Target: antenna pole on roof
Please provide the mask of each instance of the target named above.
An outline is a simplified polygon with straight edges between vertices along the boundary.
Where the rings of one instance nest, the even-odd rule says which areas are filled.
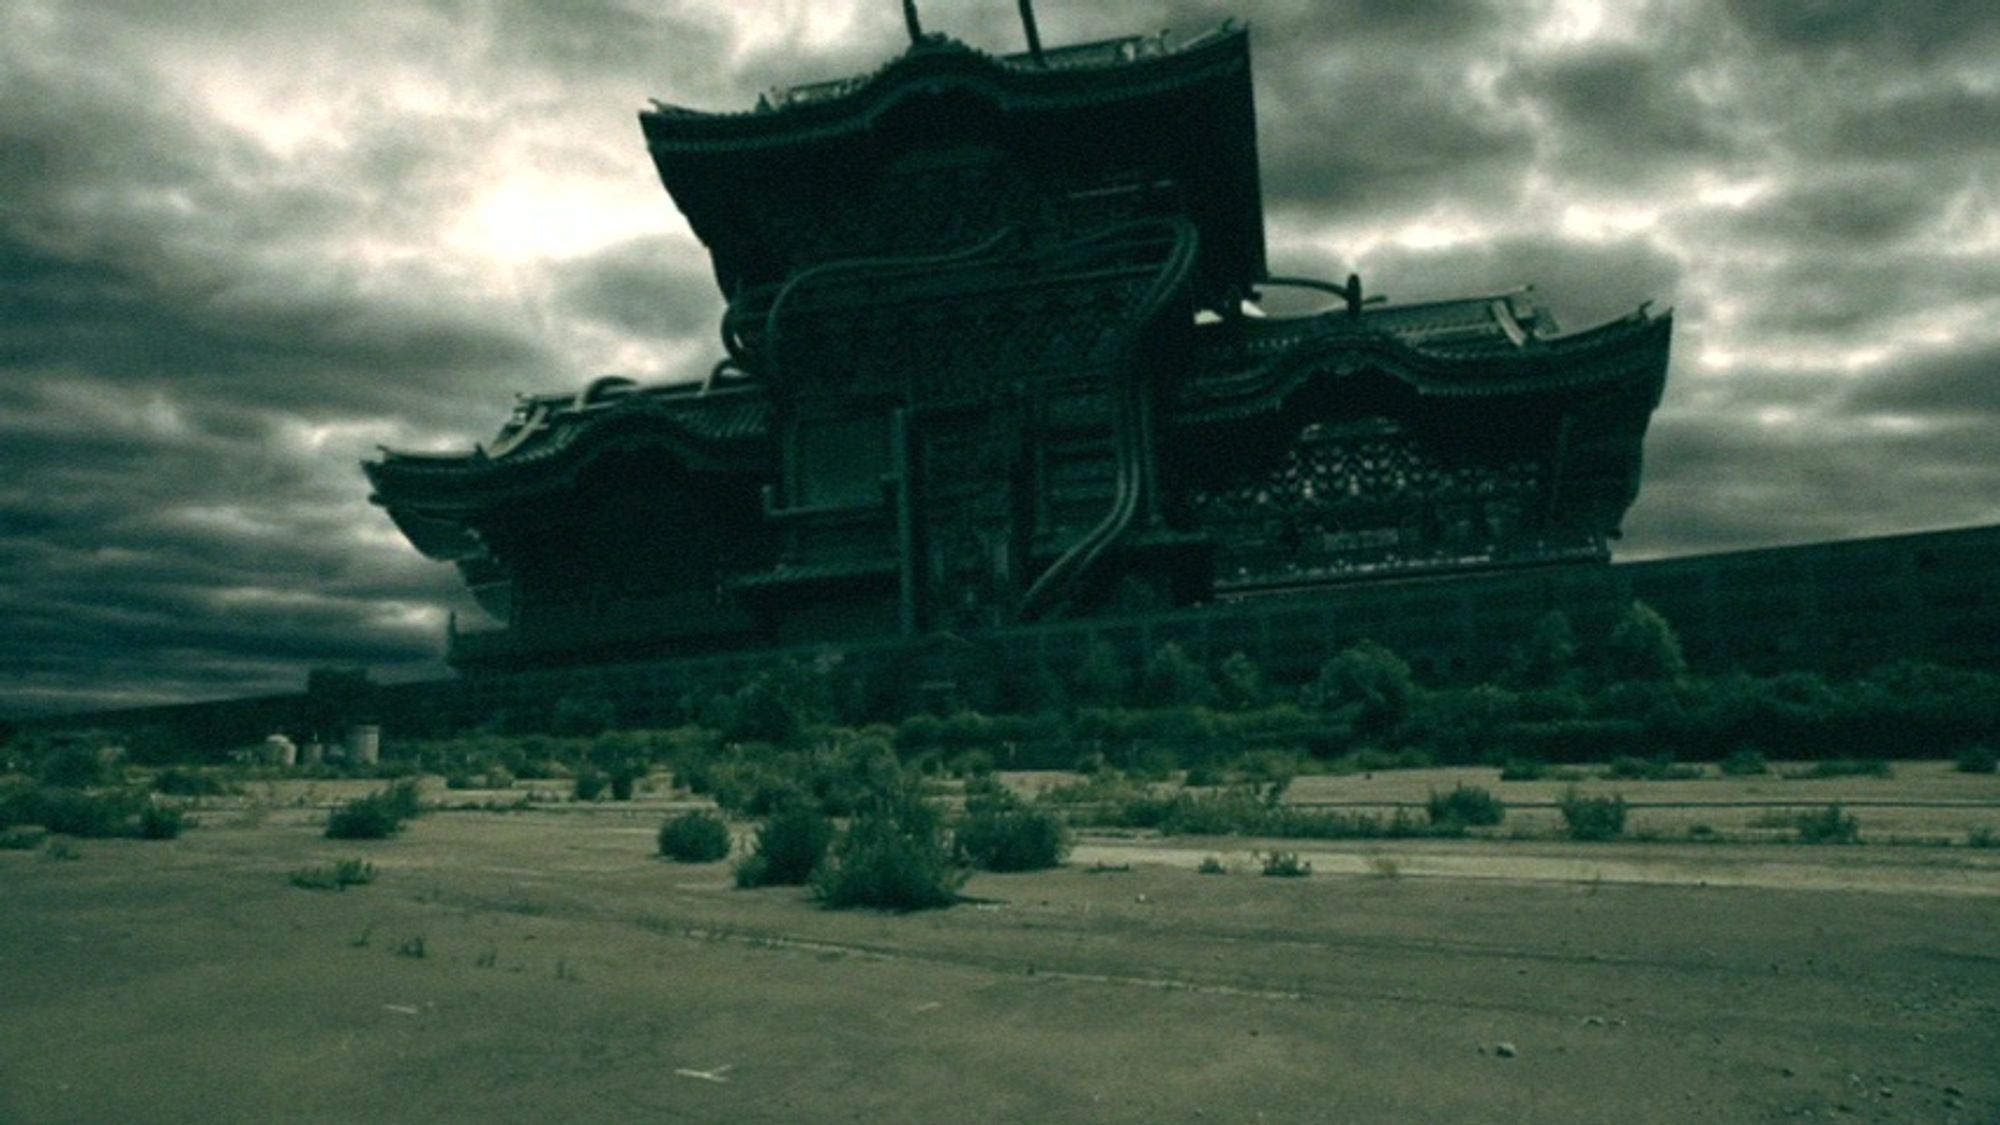
[[[1040,38],[1031,0],[1019,0],[1019,9],[1030,53],[1037,66],[1046,67]]]
[[[915,0],[903,0],[903,12],[909,36],[913,45],[920,43],[923,37],[923,33],[916,5]]]

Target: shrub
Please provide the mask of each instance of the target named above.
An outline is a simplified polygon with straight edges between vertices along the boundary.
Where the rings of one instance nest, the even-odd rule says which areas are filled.
[[[1794,822],[1800,842],[1814,844],[1845,844],[1860,842],[1858,819],[1844,811],[1838,802],[1817,810],[1798,814]]]
[[[48,834],[46,829],[32,825],[18,825],[0,830],[0,850],[9,850],[30,851],[39,848]]]
[[[138,834],[142,839],[157,840],[176,838],[191,821],[180,808],[169,806],[148,804],[140,812],[138,823]]]
[[[1189,656],[1178,642],[1169,641],[1161,645],[1155,652],[1145,668],[1140,683],[1139,694],[1142,705],[1154,707],[1196,706],[1211,702],[1215,693],[1207,672]]]
[[[1235,651],[1223,660],[1218,670],[1215,681],[1217,702],[1223,708],[1233,711],[1246,711],[1263,706],[1268,698],[1262,671],[1253,659],[1241,651]]]
[[[1814,763],[1808,770],[1790,776],[1817,779],[1853,777],[1871,777],[1888,778],[1893,776],[1893,767],[1887,759],[1879,758],[1863,759],[1830,759]]]
[[[396,783],[381,791],[343,803],[330,814],[325,835],[334,839],[383,839],[392,836],[401,830],[405,821],[414,817],[422,811],[416,783],[412,779]]]
[[[637,781],[644,773],[636,768],[622,768],[612,772],[609,777],[610,796],[613,801],[631,801]]]
[[[1582,841],[1598,841],[1614,839],[1623,833],[1626,819],[1626,805],[1621,796],[1601,797],[1585,797],[1572,788],[1557,802],[1570,839]]]
[[[659,830],[658,845],[660,854],[681,863],[708,863],[726,858],[732,849],[732,838],[727,823],[717,814],[695,810],[667,820]]]
[[[795,802],[773,812],[760,830],[752,853],[736,868],[736,880],[739,887],[773,885],[804,885],[819,867],[835,834],[833,822],[813,806]]]
[[[115,781],[116,771],[112,763],[112,753],[101,751],[86,745],[74,744],[59,748],[43,762],[38,776],[44,785],[66,789],[86,789]]]
[[[1972,774],[1993,774],[2000,768],[2000,755],[1996,755],[1995,750],[1983,745],[1975,745],[1960,752],[1955,759],[1955,768],[1960,772]]]
[[[1618,756],[1611,761],[1608,771],[1608,777],[1623,780],[1690,780],[1700,777],[1701,771],[1699,766],[1676,764],[1671,755],[1659,755],[1652,758],[1640,758],[1633,756]]]
[[[214,776],[189,769],[170,768],[160,772],[153,780],[153,790],[165,795],[191,797],[224,795],[233,791],[234,787]]]
[[[1727,776],[1761,776],[1769,773],[1769,765],[1764,755],[1755,749],[1743,748],[1733,753],[1719,763],[1720,771]]]
[[[1505,805],[1489,791],[1481,787],[1457,785],[1447,795],[1431,791],[1427,803],[1427,812],[1432,825],[1496,826],[1505,819]]]
[[[975,866],[992,871],[1029,871],[1059,866],[1068,854],[1070,839],[1067,827],[1058,815],[1044,810],[1000,807],[988,807],[974,812],[959,823],[955,839]]]
[[[332,864],[297,869],[289,875],[290,884],[306,889],[344,891],[347,886],[371,884],[376,878],[375,868],[365,861],[357,858],[342,860]]]
[[[1197,868],[1198,873],[1208,875],[1227,874],[1227,867],[1220,857],[1211,855],[1203,858]]]
[[[1373,641],[1363,640],[1337,654],[1325,663],[1306,692],[1307,702],[1324,710],[1352,713],[1354,729],[1364,734],[1383,735],[1396,726],[1408,712],[1417,692],[1410,666],[1393,651]]]
[[[1645,603],[1634,601],[1615,624],[1604,645],[1602,655],[1606,680],[1612,682],[1676,680],[1686,675],[1687,663],[1677,635],[1666,619]]]
[[[1503,781],[1533,781],[1543,779],[1548,773],[1548,766],[1537,758],[1510,758],[1504,763],[1498,778]]]
[[[129,835],[134,832],[134,820],[140,810],[141,797],[136,794],[117,791],[95,794],[67,789],[51,788],[42,790],[34,796],[35,815],[19,818],[32,823],[38,822],[53,833],[90,838],[103,838]]]
[[[604,794],[608,784],[607,776],[593,767],[585,767],[577,773],[574,781],[573,794],[578,801],[595,801]]]
[[[1262,874],[1268,877],[1305,877],[1311,874],[1311,863],[1301,860],[1296,852],[1275,851],[1268,854],[1263,861]]]
[[[826,906],[910,910],[940,907],[952,904],[967,874],[947,836],[940,814],[911,789],[879,798],[856,816],[812,879],[815,891]]]

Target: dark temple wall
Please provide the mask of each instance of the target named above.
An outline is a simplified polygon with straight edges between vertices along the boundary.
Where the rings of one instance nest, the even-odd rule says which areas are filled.
[[[1838,676],[1906,656],[2000,672],[2000,525],[1990,527],[1600,566],[1577,566],[1337,587],[1177,611],[1012,629],[974,642],[872,643],[837,649],[838,662],[858,679],[877,668],[905,675],[913,661],[986,675],[1017,673],[1039,661],[1064,678],[1093,637],[1106,638],[1136,669],[1159,644],[1176,640],[1198,659],[1216,661],[1239,649],[1255,657],[1274,681],[1304,681],[1326,658],[1357,639],[1372,638],[1401,653],[1428,684],[1472,681],[1493,672],[1545,611],[1560,608],[1571,616],[1581,639],[1598,637],[1634,598],[1654,606],[1678,629],[1691,665],[1699,672],[1817,670]],[[382,687],[376,710],[389,737],[475,725],[504,710],[533,717],[573,693],[610,698],[625,724],[671,723],[684,693],[698,687],[734,689],[779,655],[815,658],[834,651],[819,647],[573,669],[475,675],[458,680]],[[133,727],[163,724],[228,732],[247,740],[302,713],[302,697],[273,697],[37,720],[28,727]]]

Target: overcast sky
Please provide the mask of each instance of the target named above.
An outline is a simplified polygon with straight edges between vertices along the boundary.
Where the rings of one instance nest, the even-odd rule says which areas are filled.
[[[450,449],[490,436],[518,391],[570,390],[598,373],[685,379],[714,361],[719,308],[704,254],[657,183],[634,117],[649,96],[715,110],[747,108],[764,86],[868,71],[906,45],[898,0],[181,0],[0,0],[0,713],[295,690],[310,665],[357,662],[390,679],[436,673],[447,611],[475,616],[450,566],[424,561],[371,505],[358,463],[378,446]],[[1343,278],[1350,269],[1396,300],[1490,292],[1532,281],[1568,330],[1653,302],[1678,309],[1673,366],[1621,558],[2000,521],[2000,14],[1988,0],[1221,0],[1041,0],[1041,34],[1051,45],[1165,27],[1193,33],[1235,15],[1251,25],[1272,270]],[[1022,37],[1009,0],[929,0],[924,23],[986,49],[1019,50]]]

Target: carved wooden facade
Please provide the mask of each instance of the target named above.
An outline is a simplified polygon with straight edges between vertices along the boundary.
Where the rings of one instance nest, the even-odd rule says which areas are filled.
[[[1228,27],[1185,44],[1137,38],[999,59],[933,36],[868,77],[774,92],[753,113],[710,114],[659,104],[640,117],[663,183],[709,251],[725,298],[724,359],[703,386],[648,387],[606,378],[574,394],[526,398],[492,445],[465,455],[390,454],[367,466],[376,498],[422,552],[455,562],[501,629],[454,634],[454,660],[465,667],[555,664],[680,652],[1003,628],[1053,618],[1196,604],[1327,583],[1480,567],[1600,561],[1637,487],[1641,438],[1664,379],[1670,320],[1645,313],[1567,337],[1522,293],[1421,305],[1365,306],[1354,281],[1345,306],[1310,316],[1266,320],[1243,312],[1267,284],[1247,35]]]

